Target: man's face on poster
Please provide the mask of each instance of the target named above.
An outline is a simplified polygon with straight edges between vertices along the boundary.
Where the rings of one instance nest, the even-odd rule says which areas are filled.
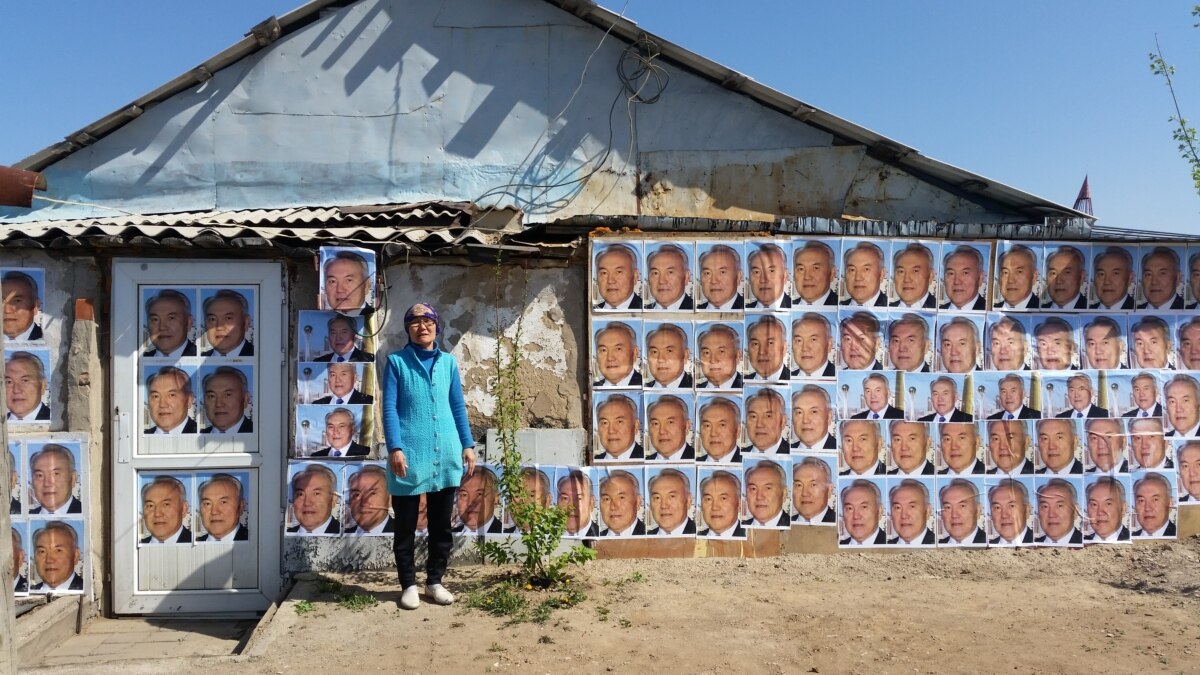
[[[184,515],[188,509],[188,504],[184,496],[176,486],[168,483],[157,483],[151,485],[145,492],[142,515],[146,529],[157,541],[165,541],[182,527]]]
[[[881,440],[877,426],[868,421],[844,421],[842,431],[842,450],[845,463],[856,473],[860,475],[869,473],[879,461]]]
[[[891,446],[893,461],[900,470],[906,473],[910,473],[917,469],[927,458],[929,446],[928,431],[925,423],[915,422],[894,422],[891,427]]]
[[[766,449],[774,448],[780,442],[786,421],[786,416],[778,397],[774,396],[755,396],[747,402],[746,420],[747,432],[752,443],[759,448]]]
[[[836,271],[832,258],[826,252],[814,247],[799,250],[794,254],[793,276],[797,294],[807,303],[813,304],[821,300],[830,290]]]
[[[1179,352],[1184,368],[1190,370],[1200,370],[1200,322],[1193,322],[1188,324],[1180,331]]]
[[[667,329],[665,328],[654,331],[647,341],[647,362],[651,375],[658,384],[666,385],[674,381],[683,375],[686,361],[690,359],[690,353],[683,335],[680,330]]]
[[[976,367],[978,341],[974,329],[971,325],[962,323],[955,323],[946,326],[941,332],[940,352],[943,369],[952,373],[968,373]]]
[[[955,387],[946,382],[934,382],[930,388],[930,396],[933,409],[940,415],[949,417],[955,408],[956,400],[956,394]]]
[[[827,399],[819,393],[810,391],[801,393],[793,397],[793,430],[801,442],[808,446],[815,446],[828,432],[832,413]]]
[[[807,320],[801,320],[792,322],[792,348],[793,360],[797,367],[806,374],[813,375],[820,375],[828,363],[831,344],[831,337],[829,327],[825,322],[813,319]]]
[[[30,465],[30,484],[32,493],[37,502],[48,511],[58,510],[72,498],[77,477],[70,461],[56,452],[41,452]]]
[[[370,530],[386,519],[388,515],[390,499],[385,476],[377,472],[361,471],[350,477],[348,504],[353,521],[363,530]],[[484,472],[478,469],[473,476],[479,476]],[[461,490],[458,498],[461,504]],[[487,522],[485,518],[479,522]]]
[[[1088,359],[1088,367],[1096,369],[1117,369],[1121,367],[1121,357],[1124,345],[1120,335],[1110,327],[1102,324],[1097,324],[1086,328],[1084,333],[1085,341],[1085,349]]]
[[[151,419],[158,428],[165,431],[173,429],[184,423],[194,402],[194,396],[187,391],[185,376],[175,373],[167,373],[155,376],[150,384],[147,398]]]
[[[740,427],[737,411],[732,405],[713,405],[705,409],[700,418],[700,436],[705,451],[713,460],[720,460],[733,451],[738,439]]]
[[[327,302],[330,308],[336,311],[348,311],[362,309],[365,305],[368,285],[363,263],[355,260],[343,258],[336,258],[326,263],[324,275],[324,288]]]
[[[70,535],[57,529],[46,529],[35,536],[34,549],[34,563],[39,576],[48,586],[55,587],[67,581],[75,571],[82,555]]]
[[[1008,541],[1015,541],[1027,524],[1029,506],[1019,490],[1005,484],[993,490],[990,502],[990,509],[993,526],[997,534]]]
[[[740,262],[734,254],[719,249],[706,254],[700,266],[700,282],[705,298],[714,305],[723,305],[731,300],[735,296],[742,281],[743,275]]]
[[[651,255],[649,263],[648,276],[648,286],[651,294],[660,306],[666,307],[678,301],[684,294],[691,279],[687,258],[671,248],[664,248]]]
[[[881,289],[881,283],[886,274],[886,270],[873,250],[867,249],[857,249],[850,252],[846,257],[845,272],[847,291],[852,299],[860,305],[866,305]]]
[[[782,323],[773,320],[752,324],[748,332],[748,354],[753,368],[760,376],[767,377],[780,370],[783,366],[787,347],[787,343]]]
[[[496,503],[496,490],[493,476],[485,470],[478,469],[463,481],[456,493],[457,509],[460,519],[467,528],[474,530],[479,528],[489,521],[494,515]],[[353,514],[353,500],[351,506]]]
[[[974,423],[942,423],[940,431],[942,458],[948,466],[959,473],[965,470],[977,459],[977,431]]]
[[[843,329],[840,336],[840,347],[842,358],[848,369],[859,370],[869,369],[876,360],[879,337],[876,333],[866,330],[857,321],[848,321],[843,324]]]
[[[349,318],[338,318],[328,326],[327,335],[330,347],[334,353],[344,356],[350,353],[355,347],[357,332],[354,320]]]
[[[1132,274],[1131,268],[1120,255],[1112,254],[1103,254],[1097,257],[1095,265],[1095,286],[1097,298],[1105,307],[1114,307],[1120,304],[1127,295]]]
[[[1092,403],[1093,392],[1090,380],[1085,377],[1073,377],[1068,381],[1067,390],[1067,400],[1074,410],[1082,412],[1088,408]]]
[[[341,411],[328,416],[325,422],[325,429],[329,446],[333,448],[343,448],[349,446],[353,441],[356,431],[353,417],[349,412]]]
[[[1190,442],[1181,448],[1178,454],[1178,467],[1180,487],[1194,498],[1200,498],[1200,443]]]
[[[622,328],[606,328],[596,335],[596,365],[600,370],[600,375],[609,383],[615,383],[624,381],[634,369],[637,362],[637,347],[634,343],[634,336],[630,335],[629,331]]]
[[[16,415],[23,417],[33,412],[41,404],[41,400],[46,388],[46,382],[39,374],[37,367],[27,359],[17,358],[8,360],[5,365],[6,402],[9,410]]]
[[[609,248],[597,258],[597,286],[600,293],[605,302],[613,306],[618,306],[633,294],[639,279],[639,273],[636,262],[628,250],[622,248]]]
[[[1038,451],[1044,465],[1051,470],[1057,472],[1068,466],[1074,458],[1075,430],[1072,421],[1067,419],[1041,420],[1038,426]]]
[[[167,296],[158,298],[151,303],[148,310],[147,325],[150,341],[159,352],[168,353],[175,351],[186,341],[194,323],[193,318],[181,300]]]
[[[567,525],[567,531],[574,533],[582,531],[584,527],[592,519],[593,503],[593,498],[590,485],[586,483],[587,478],[568,478],[560,487],[557,505],[568,510]]]
[[[1163,330],[1155,326],[1148,326],[1133,331],[1133,351],[1136,358],[1138,367],[1163,369],[1168,368],[1168,353],[1170,348],[1169,341]]]
[[[1105,419],[1098,419],[1090,422],[1087,427],[1087,449],[1090,460],[1100,471],[1108,472],[1117,467],[1124,456],[1125,439],[1119,420]]]
[[[0,285],[0,293],[4,298],[3,331],[6,338],[13,339],[25,332],[33,324],[34,318],[40,310],[40,302],[32,285],[24,279],[14,277],[3,281]]]
[[[1150,424],[1141,424],[1140,420],[1131,425],[1130,432],[1130,442],[1133,455],[1139,466],[1147,468],[1156,467],[1165,459],[1166,447],[1166,441],[1161,431],[1161,427],[1157,420]]]
[[[327,370],[327,379],[331,393],[337,397],[347,399],[353,390],[357,381],[357,370],[355,365],[350,363],[331,363]]]
[[[1101,537],[1107,537],[1111,535],[1122,527],[1122,520],[1126,510],[1126,504],[1119,490],[1109,484],[1097,483],[1087,492],[1087,517],[1095,533]]]
[[[889,394],[889,388],[888,383],[885,379],[872,377],[866,380],[863,385],[863,396],[866,407],[873,412],[882,413],[886,408],[888,404]]]
[[[1165,392],[1167,416],[1172,426],[1181,433],[1189,431],[1200,422],[1200,402],[1196,397],[1197,387],[1185,380],[1172,383],[1167,386]]]
[[[651,489],[650,504],[652,514],[656,523],[664,530],[671,531],[679,527],[687,518],[691,508],[692,496],[684,480],[674,475],[662,475],[655,480]]]
[[[297,475],[293,480],[292,499],[293,512],[300,525],[308,531],[313,531],[331,517],[337,496],[335,490],[328,477],[319,472],[306,472]]]
[[[862,542],[866,541],[878,529],[882,506],[874,491],[866,487],[850,487],[843,495],[842,513],[843,521],[846,531],[855,541]]]
[[[1155,253],[1148,257],[1143,265],[1142,276],[1142,288],[1145,296],[1150,305],[1157,307],[1169,302],[1177,292],[1179,277],[1179,271],[1171,257],[1164,253]]]
[[[1061,328],[1052,327],[1042,331],[1036,338],[1038,356],[1043,369],[1052,370],[1066,370],[1071,368],[1071,359],[1076,346],[1069,331]]]
[[[777,301],[782,295],[784,291],[787,277],[787,269],[782,250],[766,249],[760,249],[751,256],[750,267],[750,284],[752,292],[759,302],[766,304],[771,304]]]
[[[1048,485],[1039,490],[1037,499],[1038,505],[1038,519],[1044,533],[1051,538],[1057,540],[1067,535],[1074,527],[1074,521],[1076,506],[1072,498],[1071,492],[1065,488],[1057,485]]]
[[[786,486],[782,478],[775,470],[765,466],[760,466],[750,471],[746,478],[746,499],[749,511],[755,519],[763,523],[768,523],[779,515],[782,510],[787,495]]]
[[[707,481],[701,492],[701,507],[705,522],[714,532],[724,532],[734,525],[739,517],[740,507],[740,496],[737,481],[721,476],[716,476]]]
[[[894,323],[890,330],[888,345],[888,351],[892,366],[897,369],[909,372],[918,372],[925,363],[925,359],[928,348],[928,341],[922,328],[910,322]]]
[[[901,539],[907,542],[913,542],[927,526],[929,510],[929,505],[924,496],[923,491],[913,486],[904,486],[895,490],[891,498],[891,518],[893,527]]]
[[[1004,255],[1001,263],[1000,276],[1000,293],[1005,302],[1011,305],[1015,305],[1031,295],[1037,276],[1036,261],[1033,253],[1021,251],[1011,251]]]
[[[1153,480],[1144,480],[1135,491],[1135,512],[1138,517],[1139,523],[1146,532],[1153,532],[1161,528],[1167,523],[1171,505],[1170,495],[1168,489],[1157,481]]]
[[[979,505],[978,495],[972,490],[962,485],[952,485],[943,491],[941,505],[941,517],[943,526],[946,532],[957,541],[968,541],[978,525]]]
[[[230,374],[217,374],[209,377],[204,390],[205,413],[211,423],[219,430],[225,431],[232,427],[243,416],[249,396],[238,377]]]
[[[622,532],[633,525],[642,507],[642,499],[636,484],[623,476],[618,475],[610,478],[600,489],[600,508],[601,516],[606,526],[613,532]]]
[[[634,445],[635,438],[640,429],[640,424],[637,413],[630,404],[618,399],[602,403],[598,410],[597,432],[600,438],[601,445],[610,456],[617,457]]]
[[[990,351],[993,368],[997,370],[1021,370],[1025,367],[1026,345],[1025,336],[1008,325],[1001,324],[992,329]]]
[[[1015,414],[1024,405],[1024,383],[1020,380],[1015,378],[1004,380],[999,384],[999,398],[1002,406],[1005,411]]]
[[[800,464],[793,471],[793,507],[802,516],[807,519],[812,519],[828,507],[829,498],[834,486],[821,469],[815,466]]]
[[[698,346],[700,354],[701,368],[705,378],[710,382],[717,384],[724,383],[734,376],[741,359],[741,352],[736,342],[735,335],[724,331],[711,331],[700,337]]]
[[[649,412],[648,427],[649,439],[657,452],[668,455],[673,454],[684,447],[690,428],[690,418],[685,407],[673,400],[663,400],[652,405]]]
[[[200,505],[199,512],[204,529],[210,534],[218,538],[225,536],[239,526],[245,505],[236,486],[226,481],[211,481],[200,492]]]
[[[1047,273],[1046,284],[1048,293],[1053,302],[1059,306],[1064,306],[1079,294],[1086,276],[1082,258],[1078,258],[1068,250],[1059,250],[1051,255],[1047,262]]]
[[[989,452],[994,465],[1003,471],[1010,472],[1018,466],[1025,460],[1028,447],[1028,438],[1024,424],[1015,420],[1010,421],[991,421],[988,426],[989,442]]]
[[[220,354],[227,355],[243,341],[250,327],[250,317],[243,309],[241,303],[235,299],[226,297],[212,299],[205,311],[205,323],[206,335],[209,342]]]
[[[894,273],[896,292],[900,300],[907,305],[912,306],[927,294],[933,277],[933,270],[930,263],[931,257],[918,251],[907,251],[897,256]]]
[[[948,299],[957,307],[971,308],[978,296],[983,276],[983,272],[974,257],[965,253],[959,253],[949,256],[946,260],[943,272],[945,292]]]
[[[1157,383],[1152,376],[1138,376],[1132,382],[1132,393],[1135,404],[1142,410],[1152,410],[1156,404],[1158,395],[1157,387]]]

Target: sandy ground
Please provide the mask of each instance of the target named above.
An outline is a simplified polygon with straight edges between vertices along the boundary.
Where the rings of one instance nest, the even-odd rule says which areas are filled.
[[[521,673],[692,672],[819,673],[936,672],[1043,673],[1106,672],[1200,672],[1200,537],[1172,543],[1072,551],[1044,550],[929,551],[898,554],[795,555],[763,559],[604,560],[590,564],[580,576],[589,596],[581,606],[559,611],[545,624],[512,624],[461,606],[446,608],[426,604],[412,612],[397,609],[398,593],[391,572],[337,575],[348,589],[374,594],[381,604],[358,613],[347,610],[308,583],[299,584],[253,649],[259,654],[154,664],[153,671],[216,669],[223,673],[354,672],[448,673],[498,671]],[[462,566],[452,569],[446,584],[460,594],[497,574],[494,568]],[[86,672],[139,672],[151,664],[113,664]],[[298,616],[294,604],[309,597],[317,610]],[[638,573],[645,581],[615,584]]]

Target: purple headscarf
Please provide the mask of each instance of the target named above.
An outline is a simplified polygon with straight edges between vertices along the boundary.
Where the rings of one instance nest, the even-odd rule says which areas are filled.
[[[436,323],[435,336],[440,335],[440,318],[435,308],[430,303],[417,303],[412,306],[405,312],[404,319],[405,328],[415,319],[422,317],[426,317],[431,319]],[[414,313],[419,309],[424,310],[422,314]]]

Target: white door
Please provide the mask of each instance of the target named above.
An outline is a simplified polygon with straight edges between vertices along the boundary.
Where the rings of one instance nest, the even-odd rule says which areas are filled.
[[[112,537],[114,611],[123,614],[190,613],[240,613],[264,610],[280,591],[281,490],[288,412],[283,408],[286,364],[284,269],[271,262],[154,260],[114,261],[112,291],[113,470]]]

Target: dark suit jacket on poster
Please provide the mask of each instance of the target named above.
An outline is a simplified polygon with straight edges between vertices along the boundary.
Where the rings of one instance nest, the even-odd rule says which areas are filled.
[[[586,531],[581,535],[575,535],[584,538],[597,538],[599,535],[599,528],[595,523],[591,523]],[[569,536],[568,534],[563,536]]]
[[[1032,462],[1028,461],[1025,461],[1019,475],[1033,474],[1034,472]],[[998,467],[987,470],[986,474],[993,475],[999,475],[1002,473]]]
[[[739,522],[735,527],[733,537],[744,537],[746,533],[743,525]],[[698,536],[703,537],[707,537],[712,535],[711,528],[705,528],[698,533]]]
[[[500,534],[504,533],[503,523],[500,519],[494,518],[492,522],[485,531],[485,534]],[[451,529],[452,533],[463,533],[467,529],[465,523],[461,523]],[[390,532],[394,532],[394,524],[390,515],[383,531]],[[346,529],[346,533],[351,534],[357,532],[357,526]]]
[[[83,581],[81,576],[75,574],[75,577],[72,581],[69,587],[69,590],[74,591],[83,591]],[[50,587],[43,581],[30,590],[37,592],[43,592],[50,591]]]
[[[738,464],[741,462],[742,450],[735,447],[731,453],[726,463]],[[706,462],[717,463],[717,460],[712,460],[708,454],[696,460],[699,462]]]
[[[1082,544],[1083,542],[1082,534],[1080,530],[1073,528],[1072,534],[1070,535],[1069,544]],[[1036,538],[1036,543],[1049,543],[1049,535],[1044,535]]]
[[[1122,541],[1126,541],[1130,539],[1130,533],[1127,527],[1122,526],[1120,531],[1118,534],[1118,540]],[[1096,542],[1100,539],[1098,535],[1094,533],[1087,535],[1084,539],[1085,542]]]
[[[1176,523],[1168,522],[1162,536],[1167,537],[1172,537],[1176,536]],[[1134,536],[1142,537],[1148,535],[1143,528],[1134,532]]]
[[[935,475],[935,467],[930,461],[926,461],[923,469],[921,470],[920,475]],[[887,471],[887,475],[900,475],[900,470],[898,467]]]
[[[933,309],[937,307],[936,300],[932,294],[928,294],[923,304],[918,308],[911,308],[914,309]],[[897,299],[887,306],[897,308],[901,307],[902,300]]]
[[[745,309],[760,309],[765,307],[765,305],[756,299],[752,300],[745,301]],[[791,309],[791,298],[785,294],[781,299],[779,309]]]
[[[686,522],[682,534],[689,535],[694,535],[696,532],[696,527],[694,519],[689,518]],[[655,527],[647,532],[647,534],[652,536],[656,535],[660,535],[661,527]]]
[[[827,361],[825,367],[817,374],[812,377],[834,377],[836,373],[835,365],[831,362]],[[790,371],[791,378],[796,379],[810,377],[801,369],[797,368]]]
[[[970,468],[966,473],[974,475],[977,474],[985,474],[985,466],[983,462],[977,459],[976,458]],[[948,467],[938,471],[938,475],[947,475],[951,472]]]
[[[248,529],[243,525],[239,524],[232,541],[248,541]],[[210,540],[210,534],[207,533],[196,538],[196,542],[206,542]]]
[[[228,357],[237,357],[254,356],[254,350],[253,343],[247,340],[238,354],[226,355]],[[208,357],[217,355],[215,349],[216,348],[202,351],[201,356],[205,356]]]
[[[250,418],[245,418],[241,425],[235,433],[253,433],[253,420]],[[200,434],[212,434],[215,430],[215,426],[209,426],[201,429]]]
[[[1152,413],[1149,417],[1163,417],[1163,409],[1161,403],[1155,403]],[[1122,414],[1122,417],[1129,418],[1138,417],[1140,412],[1140,408],[1135,408]]]
[[[875,464],[875,469],[866,475],[886,475],[885,468],[883,462],[877,461]],[[848,476],[851,474],[851,468],[847,468],[839,471],[839,475]]]
[[[644,451],[642,444],[636,443],[630,456],[629,460],[640,460],[645,458]],[[603,452],[598,453],[593,456],[594,461],[603,461],[608,456],[607,453],[602,451]]]
[[[1041,308],[1040,298],[1035,294],[1030,297],[1030,299],[1025,308],[1026,310],[1037,309]],[[1006,304],[1003,298],[999,298],[994,304],[994,309],[999,310],[1003,310]]]
[[[631,536],[642,536],[646,534],[645,526],[643,520],[637,519]],[[616,536],[611,529],[606,528],[601,531],[600,536],[603,537],[609,537]]]
[[[367,363],[375,361],[375,354],[365,351],[356,347],[351,352],[344,362],[357,363]],[[334,362],[335,354],[331,352],[315,359],[314,362],[323,362],[327,363]]]
[[[986,303],[983,296],[977,296],[975,301],[970,309],[973,311],[982,311],[986,309]],[[948,301],[939,305],[939,309],[949,310],[952,309],[952,303]]]
[[[195,420],[189,417],[186,421],[181,433],[186,434],[193,434],[197,432],[197,424]],[[157,432],[158,428],[157,426],[152,426],[145,430],[145,434],[153,434]]]
[[[784,527],[789,526],[791,518],[784,510],[774,524],[775,526]],[[743,521],[741,525],[750,526],[754,523],[754,518],[750,517]]]
[[[952,412],[947,422],[956,423],[970,422],[974,421],[972,416],[967,414],[959,409],[955,408]],[[939,415],[936,411],[925,416],[921,417],[918,421],[923,422],[935,422]]]
[[[886,535],[882,530],[878,530],[878,533],[871,543],[877,545],[881,545],[886,543]],[[851,536],[839,540],[839,544],[844,545],[849,545],[852,540]]]
[[[639,372],[634,371],[627,386],[632,387],[639,387],[643,385],[642,376]],[[613,386],[607,384],[607,380],[603,378],[593,381],[595,387]]]
[[[15,581],[14,592],[17,593],[23,593],[28,592],[28,578],[25,576],[18,576]]]
[[[195,343],[190,340],[186,342],[181,355],[183,357],[193,357],[197,355],[197,349]],[[160,357],[164,356],[157,348],[152,346],[151,348],[143,352],[143,356],[149,358]]]
[[[350,457],[367,456],[370,451],[367,446],[356,442],[352,442],[349,447],[344,457]],[[312,457],[331,457],[333,447],[326,447],[321,450],[313,453]]]
[[[738,292],[733,302],[729,311],[732,311],[744,309],[744,295]],[[706,300],[707,301],[701,303],[697,306],[697,310],[709,310],[712,306],[710,302]]]
[[[1031,529],[1026,529],[1024,536],[1022,537],[1021,544],[1030,544],[1034,543],[1033,534]],[[988,541],[989,544],[1001,544],[1001,537],[997,536]]]
[[[1133,299],[1130,295],[1126,294],[1123,300],[1116,309],[1125,310],[1131,310],[1135,309],[1135,304]],[[1103,309],[1102,305],[1099,301],[1090,305],[1088,309]]]
[[[676,311],[690,311],[694,309],[694,300],[690,294],[685,294],[682,299],[680,305]],[[652,300],[645,304],[644,309],[651,310],[659,309],[656,302]]]
[[[82,513],[82,506],[79,500],[72,496],[68,505],[66,513],[71,514],[77,514]],[[38,515],[43,513],[45,509],[41,506],[30,508],[29,515]]]
[[[1085,419],[1105,418],[1109,418],[1109,410],[1092,404]],[[1076,410],[1070,409],[1057,414],[1055,418],[1065,419],[1074,418]]]
[[[341,531],[340,523],[336,517],[332,517],[323,534],[339,534]],[[298,524],[291,527],[286,528],[286,532],[291,533],[298,533],[300,529],[300,525]]]
[[[192,543],[193,539],[191,530],[187,527],[183,527],[175,542],[169,542],[172,543]],[[140,539],[138,543],[145,544],[150,544],[153,535],[149,535]]]
[[[824,443],[822,444],[821,449],[828,450],[837,450],[837,441],[833,434],[828,434]],[[790,445],[791,450],[797,452],[802,452],[799,439]]]
[[[1182,297],[1177,294],[1175,294],[1171,303],[1168,309],[1173,310],[1180,310],[1184,309],[1184,301]],[[1147,309],[1152,309],[1149,302],[1138,304],[1136,308],[1140,310]]]
[[[16,514],[20,513],[21,507],[20,502],[15,498],[10,499],[10,514]]]
[[[640,294],[634,293],[629,306],[627,310],[639,310],[643,309],[643,303]],[[605,302],[601,301],[600,303],[595,304],[593,308],[599,310],[604,309]]]
[[[683,451],[679,458],[679,461],[693,461],[695,458],[695,452],[694,447],[690,444],[685,444]],[[656,452],[646,457],[647,461],[656,461],[660,460],[660,453]]]
[[[1041,419],[1041,412],[1025,405],[1017,417],[1017,419],[1023,420],[1030,419]],[[987,421],[998,420],[1003,420],[1006,410],[1001,410],[987,417]]]
[[[824,515],[819,522],[824,523],[836,523],[836,514],[834,508],[827,508]],[[792,515],[791,519],[794,524],[800,517],[800,513],[797,513]]]
[[[919,544],[924,545],[931,545],[935,543],[935,536],[932,530],[927,529]],[[899,536],[890,539],[886,542],[891,545],[906,545],[908,544],[903,544]]]
[[[766,453],[756,453],[759,454],[789,454],[790,450],[787,440],[781,439],[774,449]],[[756,452],[753,444],[740,448],[740,451],[745,454],[753,454]]]
[[[881,419],[903,419],[904,415],[902,411],[889,404],[880,416]],[[855,414],[851,416],[851,419],[859,420],[864,419],[869,419],[869,416],[872,411],[868,409]]]
[[[977,527],[974,536],[971,538],[969,543],[980,544],[987,543],[986,534],[983,529]],[[948,535],[938,540],[939,544],[950,544],[950,537]]]
[[[359,404],[373,404],[373,396],[364,394],[356,389],[351,391],[349,398],[344,399],[344,404],[356,405]],[[314,404],[335,404],[333,394],[314,400]]]
[[[677,388],[689,389],[693,387],[693,376],[685,372]],[[665,389],[668,388],[661,385],[654,380],[651,380],[647,388]]]
[[[1083,474],[1083,468],[1081,462],[1077,459],[1072,461],[1072,462],[1066,473],[1072,475]],[[1036,472],[1038,474],[1047,474],[1051,473],[1048,467],[1044,467]],[[1061,476],[1062,472],[1056,472]]]

